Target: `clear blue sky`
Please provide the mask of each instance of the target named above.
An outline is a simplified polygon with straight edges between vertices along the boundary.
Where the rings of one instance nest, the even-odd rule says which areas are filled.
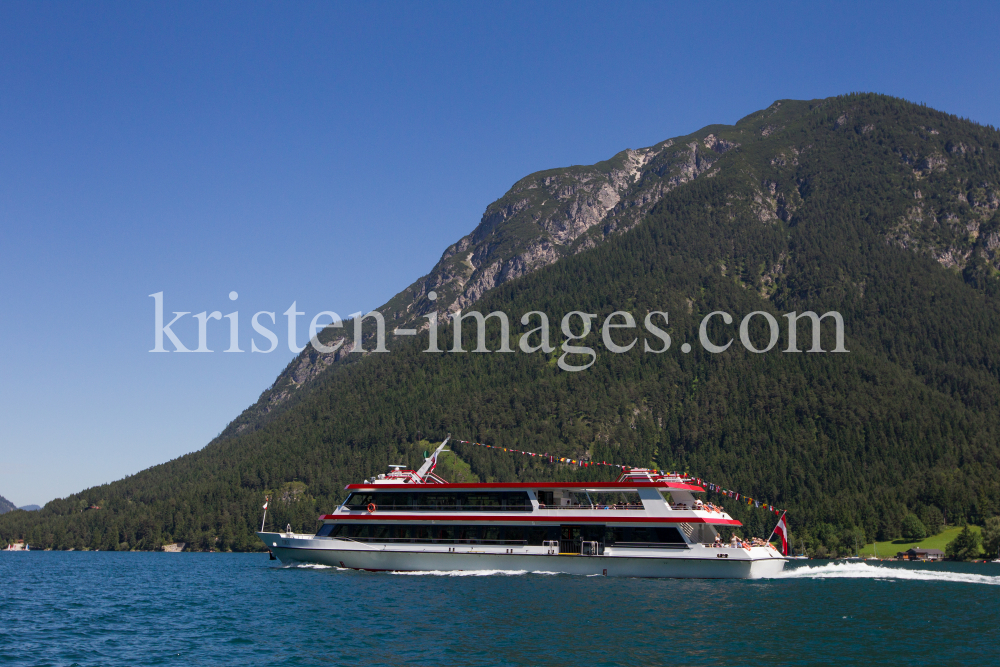
[[[556,4],[436,3],[124,3],[2,2],[0,17],[0,494],[17,504],[39,503],[121,477],[202,447],[265,389],[292,357],[286,346],[271,354],[226,354],[226,324],[211,323],[210,354],[153,354],[153,292],[164,291],[167,311],[240,311],[243,349],[249,349],[249,317],[259,309],[281,313],[295,300],[308,317],[328,308],[343,315],[378,306],[433,266],[445,247],[473,229],[485,208],[519,178],[539,169],[593,162],[713,123],[730,123],[781,98],[817,98],[859,90],[892,94],[992,125],[1000,125],[1000,59],[997,4],[914,5],[699,4],[693,8],[657,3]],[[190,320],[178,333],[193,348],[197,330]]]

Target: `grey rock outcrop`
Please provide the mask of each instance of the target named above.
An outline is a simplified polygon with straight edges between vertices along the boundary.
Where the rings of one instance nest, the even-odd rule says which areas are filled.
[[[645,148],[624,150],[602,163],[539,171],[516,182],[505,195],[487,207],[475,229],[448,247],[433,268],[377,310],[384,318],[386,333],[398,328],[424,330],[432,312],[442,321],[458,310],[467,310],[492,289],[568,257],[592,248],[642,222],[668,192],[699,179],[714,177],[740,146],[756,142],[768,142],[770,168],[782,171],[785,187],[743,165],[740,170],[752,179],[748,190],[728,194],[732,215],[740,208],[764,226],[791,223],[811,183],[793,174],[807,158],[813,145],[799,145],[785,130],[789,107],[807,105],[817,113],[826,104],[784,101],[745,117],[736,126],[712,125],[688,136],[676,137]],[[920,142],[902,142],[888,148],[898,156],[910,176],[915,206],[887,232],[885,240],[916,252],[927,253],[943,265],[961,269],[974,257],[983,257],[1000,270],[1000,240],[994,228],[982,228],[998,208],[996,183],[962,183],[947,205],[932,211],[922,193],[933,179],[949,172],[949,160],[965,159],[983,149],[965,140],[945,143],[936,130],[919,127]],[[326,330],[319,335],[325,345],[344,343],[335,353],[321,353],[308,346],[246,412],[233,422],[224,434],[244,430],[288,402],[300,389],[311,385],[331,367],[363,358],[372,345],[364,341],[361,355],[352,353],[351,324],[345,321],[343,330]],[[838,133],[854,131],[865,140],[875,140],[881,127],[853,109],[839,113],[828,127]],[[778,287],[786,263],[784,258],[765,269],[752,288],[767,297]],[[960,242],[940,242],[941,235],[926,230],[945,230]]]

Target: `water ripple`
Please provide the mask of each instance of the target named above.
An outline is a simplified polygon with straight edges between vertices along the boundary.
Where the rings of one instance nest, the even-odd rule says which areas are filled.
[[[992,654],[999,616],[993,586],[1000,582],[1000,567],[988,564],[798,564],[776,579],[747,581],[664,580],[579,577],[520,571],[433,572],[414,577],[347,571],[338,568],[282,566],[259,554],[32,553],[0,556],[0,665],[405,665],[412,664],[519,665],[560,664],[617,665],[813,664],[924,663],[935,656],[946,662],[972,663]],[[953,609],[976,610],[969,614],[952,614]]]

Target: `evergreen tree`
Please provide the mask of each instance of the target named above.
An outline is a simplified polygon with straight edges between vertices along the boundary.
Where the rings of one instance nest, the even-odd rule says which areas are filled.
[[[982,539],[980,534],[971,530],[967,524],[956,538],[946,545],[945,552],[949,559],[965,561],[974,559],[980,556],[980,550]]]
[[[982,533],[983,545],[987,556],[1000,557],[1000,516],[996,517],[992,517],[986,520]]]

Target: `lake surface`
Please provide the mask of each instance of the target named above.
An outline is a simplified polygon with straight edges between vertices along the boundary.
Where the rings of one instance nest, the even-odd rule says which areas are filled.
[[[748,581],[621,579],[528,573],[442,573],[415,575],[357,572],[312,566],[286,567],[259,554],[32,552],[0,554],[0,665],[440,665],[630,665],[893,664],[993,664],[1000,635],[1000,564],[797,563],[779,579]]]

